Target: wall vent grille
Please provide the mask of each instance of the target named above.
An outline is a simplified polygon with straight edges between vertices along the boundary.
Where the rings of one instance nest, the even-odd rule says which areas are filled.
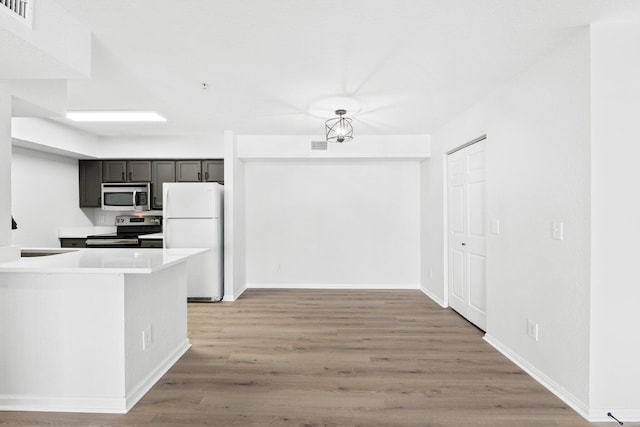
[[[12,16],[17,19],[30,25],[32,20],[33,0],[28,1],[22,0],[0,0],[0,9],[4,10]]]
[[[327,150],[327,141],[311,141],[311,150]]]

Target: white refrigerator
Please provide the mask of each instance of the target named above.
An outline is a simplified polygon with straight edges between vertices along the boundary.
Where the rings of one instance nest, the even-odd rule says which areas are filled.
[[[223,185],[216,183],[163,183],[163,190],[163,243],[164,248],[209,248],[209,250],[188,260],[187,296],[189,301],[215,302],[223,299]]]

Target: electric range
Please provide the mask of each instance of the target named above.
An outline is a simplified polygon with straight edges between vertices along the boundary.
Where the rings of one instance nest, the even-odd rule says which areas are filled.
[[[140,247],[140,235],[157,233],[162,232],[162,216],[150,216],[122,215],[116,217],[116,233],[111,233],[88,236],[86,240],[86,248],[135,248]]]

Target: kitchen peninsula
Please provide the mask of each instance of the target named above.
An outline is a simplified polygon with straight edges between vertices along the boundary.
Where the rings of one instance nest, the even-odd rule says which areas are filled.
[[[52,250],[24,251],[24,256],[18,260],[0,263],[0,410],[126,413],[190,347],[187,335],[186,279],[188,258],[207,249],[78,249],[70,250]]]

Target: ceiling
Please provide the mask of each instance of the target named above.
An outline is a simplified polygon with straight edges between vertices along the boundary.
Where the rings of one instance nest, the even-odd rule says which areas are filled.
[[[334,109],[345,108],[354,120],[355,137],[359,134],[428,134],[506,80],[540,58],[593,20],[592,0],[278,0],[108,0],[56,0],[64,7],[92,30],[92,78],[68,81],[67,108],[71,110],[143,109],[156,111],[168,119],[167,123],[129,124],[73,124],[83,129],[104,136],[189,136],[219,134],[228,129],[240,134],[324,134],[324,120],[331,117]]]

